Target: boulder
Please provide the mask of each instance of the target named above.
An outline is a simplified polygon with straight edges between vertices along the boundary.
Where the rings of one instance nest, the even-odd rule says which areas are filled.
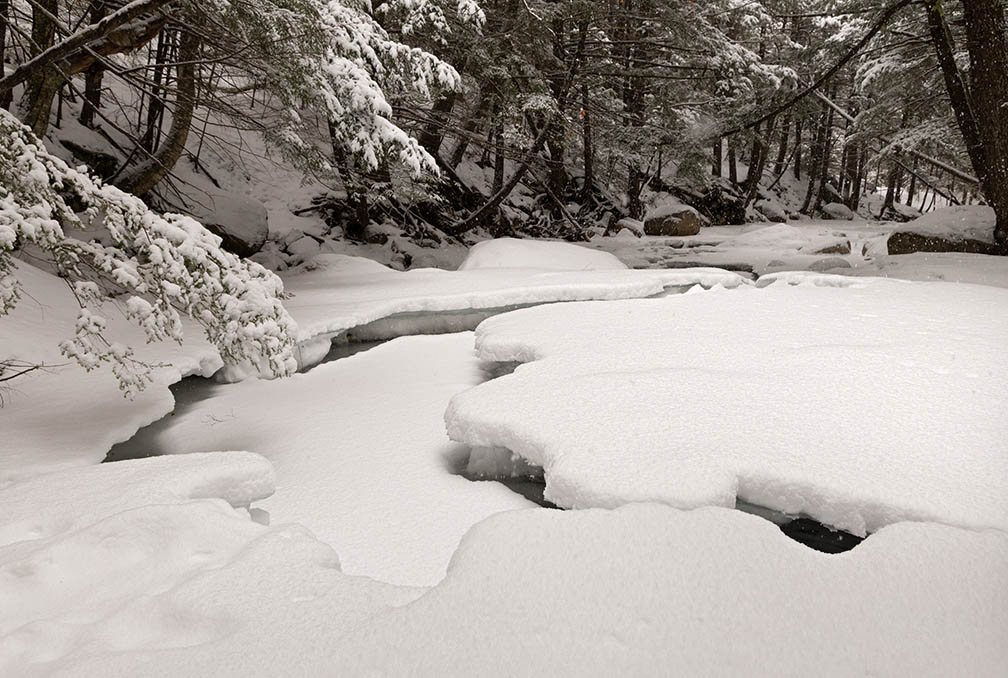
[[[259,251],[265,243],[269,234],[267,209],[261,202],[250,197],[225,193],[217,193],[206,196],[202,195],[198,197],[199,202],[191,205],[188,212],[191,216],[202,223],[208,230],[222,238],[222,245],[224,249],[243,257],[248,257]]]
[[[289,244],[286,248],[287,252],[293,255],[306,257],[320,252],[320,244],[316,239],[306,235]]]
[[[830,246],[819,249],[815,254],[834,255],[846,255],[851,253],[851,245],[850,241],[843,241]]]
[[[103,179],[107,179],[115,174],[119,166],[118,158],[106,152],[86,147],[67,139],[60,139],[60,143],[72,154],[75,159],[87,164],[94,174]]]
[[[852,268],[851,264],[846,260],[838,257],[831,257],[814,261],[807,269],[811,271],[822,272],[833,269],[842,268]]]
[[[788,218],[787,212],[778,204],[767,200],[760,200],[755,205],[756,210],[765,217],[768,221],[778,223],[783,223],[787,222]]]
[[[893,255],[909,254],[917,252],[947,252],[989,254],[1000,254],[999,249],[995,244],[969,238],[965,238],[954,240],[935,235],[927,235],[908,231],[892,233],[887,242],[888,254]]]
[[[685,205],[675,203],[655,207],[646,214],[644,222],[644,234],[655,236],[690,236],[698,234],[702,225],[701,218],[695,209]]]
[[[834,220],[853,220],[855,216],[854,212],[844,204],[836,202],[832,202],[825,205],[821,208],[824,218]]]

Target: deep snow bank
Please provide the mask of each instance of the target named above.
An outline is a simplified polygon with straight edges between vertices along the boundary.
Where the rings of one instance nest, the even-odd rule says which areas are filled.
[[[661,501],[675,506],[734,505],[735,498],[790,514],[805,513],[825,523],[862,535],[899,520],[933,520],[962,526],[1008,528],[1008,448],[1002,414],[1008,410],[1008,365],[1001,357],[1008,340],[1008,316],[991,310],[1008,308],[1008,291],[990,287],[890,281],[799,273],[778,276],[767,288],[689,294],[654,300],[568,304],[519,311],[485,321],[475,334],[479,356],[485,360],[525,362],[514,373],[455,396],[445,416],[451,439],[472,445],[506,448],[545,468],[546,498],[566,508],[612,507],[635,501]]]

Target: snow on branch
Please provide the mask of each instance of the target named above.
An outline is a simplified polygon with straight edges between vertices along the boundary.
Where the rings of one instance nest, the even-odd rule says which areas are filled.
[[[132,396],[149,384],[151,367],[136,358],[131,348],[106,338],[107,321],[101,313],[102,304],[112,295],[120,299],[127,315],[143,329],[149,342],[169,339],[182,342],[182,313],[200,323],[226,363],[251,363],[277,376],[291,373],[297,367],[292,352],[297,327],[280,302],[284,291],[280,279],[260,266],[220,249],[221,240],[191,218],[175,214],[160,215],[150,210],[141,200],[93,178],[50,154],[32,133],[9,113],[0,109],[0,316],[11,311],[21,296],[21,285],[15,274],[14,251],[33,244],[51,260],[81,305],[74,336],[61,343],[61,351],[88,370],[109,362],[126,396]],[[100,226],[108,237],[87,242],[67,236],[63,228],[82,229]]]

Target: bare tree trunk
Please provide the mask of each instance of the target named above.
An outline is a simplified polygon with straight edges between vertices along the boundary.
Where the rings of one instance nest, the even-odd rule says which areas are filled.
[[[795,143],[794,166],[794,178],[797,180],[801,180],[802,159],[802,145],[803,119],[799,118],[796,120],[795,131]]]
[[[758,194],[760,180],[764,172],[770,149],[769,142],[774,130],[775,118],[770,118],[766,123],[765,136],[761,137],[757,128],[756,133],[757,144],[754,144],[755,156],[749,170],[745,186],[744,206],[747,206],[753,202]]]
[[[9,12],[9,0],[0,0],[0,73],[4,71],[3,64],[5,64],[7,27]],[[9,108],[12,98],[12,94],[10,90],[6,90],[0,93],[0,107],[6,110]]]
[[[996,215],[995,239],[1004,252],[1008,254],[1008,108],[1005,98],[1008,87],[1008,28],[1003,5],[997,0],[963,0],[962,4],[965,18],[968,51],[971,65],[970,74],[971,82],[970,93],[985,157],[985,172],[979,176],[987,198]]]
[[[127,174],[122,177],[118,183],[123,190],[139,195],[146,194],[168,175],[184,151],[192,121],[195,104],[196,76],[196,61],[199,55],[200,38],[196,34],[182,29],[179,42],[176,83],[175,102],[172,118],[172,123],[162,145],[154,156],[148,158]]]
[[[582,200],[587,201],[592,194],[594,182],[594,158],[593,139],[588,97],[588,90],[587,83],[584,79],[581,84],[582,107],[581,111],[583,127],[583,152],[584,174],[584,185],[582,191]]]
[[[809,214],[814,204],[819,177],[818,173],[822,165],[821,156],[824,151],[826,122],[826,114],[824,110],[819,117],[810,150],[810,171],[808,175],[808,183],[805,198],[799,212]]]
[[[448,164],[454,169],[462,162],[469,143],[470,137],[475,134],[480,120],[486,112],[490,105],[491,101],[491,97],[485,94],[481,94],[479,101],[475,109],[463,125],[463,133],[460,135]]]
[[[717,177],[722,177],[723,145],[722,138],[718,137],[716,141],[712,145],[712,176]]]
[[[737,162],[734,137],[728,137],[728,160],[729,180],[733,185],[737,185],[738,183]]]
[[[786,168],[785,163],[787,156],[791,123],[791,117],[789,114],[784,121],[780,137],[778,153],[775,163],[774,170],[774,176],[782,176]]]
[[[87,127],[93,126],[95,114],[101,105],[101,92],[103,76],[105,68],[102,63],[96,60],[85,72],[85,84],[84,99],[79,117],[80,123]],[[107,12],[105,0],[92,0],[90,15],[90,20],[93,25],[105,18]]]
[[[35,72],[26,81],[20,104],[22,122],[30,128],[37,137],[42,138],[48,128],[53,100],[64,79],[58,69],[48,67]],[[56,24],[53,18],[57,11],[57,0],[38,0],[32,6],[32,36],[31,55],[34,57],[53,46],[56,32]]]
[[[496,136],[495,148],[493,184],[491,194],[495,194],[501,190],[504,182],[505,158],[503,136],[503,127],[502,123],[498,121],[496,125],[495,138]]]
[[[908,187],[906,192],[905,205],[912,206],[914,196],[916,192],[916,185],[917,177],[915,173],[911,173]],[[914,164],[914,168],[918,167],[915,159]]]

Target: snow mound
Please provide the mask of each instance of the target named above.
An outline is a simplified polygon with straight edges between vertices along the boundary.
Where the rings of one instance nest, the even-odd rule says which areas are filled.
[[[428,322],[431,314],[465,311],[499,311],[529,305],[566,301],[637,298],[660,295],[670,288],[685,288],[698,284],[708,288],[717,285],[730,288],[751,284],[750,280],[738,274],[714,268],[692,268],[672,270],[629,270],[622,266],[608,270],[546,270],[531,268],[485,268],[469,270],[414,269],[404,272],[393,270],[373,261],[344,255],[324,254],[315,257],[310,270],[284,275],[284,288],[293,296],[283,303],[297,322],[300,342],[323,336],[336,337],[349,330],[398,315],[413,314],[408,318],[422,324]],[[400,317],[388,335],[372,338],[390,338],[411,332],[412,324]],[[611,255],[561,243],[528,243],[534,250],[546,244],[585,250],[587,260],[596,254],[607,260]],[[451,331],[463,331],[476,327],[451,323],[446,326]]]
[[[344,572],[399,584],[430,585],[440,580],[460,539],[472,525],[494,513],[533,505],[498,483],[474,483],[457,474],[465,463],[466,449],[449,442],[441,418],[452,395],[478,384],[485,378],[472,349],[473,334],[403,337],[339,361],[320,365],[309,372],[276,381],[249,380],[220,389],[212,396],[170,417],[154,438],[161,452],[181,455],[218,449],[244,449],[267,456],[276,468],[278,491],[260,505],[277,522],[298,521],[337,550]]]
[[[1008,291],[979,286],[858,279],[854,286],[782,285],[633,301],[568,304],[519,311],[485,321],[475,333],[481,359],[531,363],[453,398],[445,416],[450,438],[477,447],[503,447],[544,468],[547,500],[569,508],[612,507],[635,501],[657,501],[680,507],[711,505],[733,506],[737,498],[789,514],[802,514],[860,535],[901,520],[933,520],[959,526],[1008,529],[1008,447],[1001,414],[1008,409],[1008,365],[999,357],[1008,341],[1008,318],[990,309],[1008,308]]]
[[[895,232],[910,232],[930,237],[937,237],[952,241],[968,239],[991,242],[996,220],[993,208],[980,205],[958,205],[937,209],[902,225]]]
[[[474,245],[466,258],[459,267],[459,270],[476,270],[483,269],[516,268],[554,270],[610,270],[627,269],[626,265],[611,254],[565,242],[553,241],[524,240],[512,238],[501,238],[479,242]]]
[[[306,542],[268,533],[253,543],[240,559],[217,570],[200,572],[166,599],[156,595],[144,610],[167,622],[182,617],[201,630],[216,622],[218,638],[185,647],[156,647],[129,653],[98,645],[99,652],[57,664],[55,674],[82,677],[213,675],[218,676],[287,675],[294,666],[304,676],[344,675],[439,676],[495,674],[581,676],[650,675],[663,666],[687,676],[973,676],[1000,677],[1008,660],[1008,535],[995,531],[977,533],[937,525],[906,523],[885,528],[849,553],[827,557],[788,540],[774,525],[754,516],[717,508],[684,512],[658,505],[634,505],[615,511],[516,511],[499,514],[475,526],[462,541],[444,581],[418,598],[415,590],[394,589],[324,569],[325,556]]]
[[[274,490],[274,475],[270,463],[263,457],[245,452],[216,452],[181,456],[167,456],[98,465],[48,474],[17,483],[4,490],[5,509],[0,532],[0,547],[20,541],[43,539],[95,522],[101,518],[152,504],[164,505],[185,503],[198,499],[220,498],[233,507],[246,507],[271,495]]]

